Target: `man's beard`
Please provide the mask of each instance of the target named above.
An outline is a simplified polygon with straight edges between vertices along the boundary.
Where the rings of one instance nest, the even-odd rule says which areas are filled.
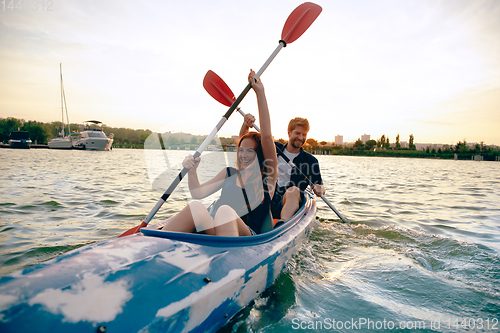
[[[292,147],[297,149],[302,147],[302,146],[304,143],[304,141],[298,139],[294,139],[291,143]],[[297,146],[296,142],[300,143]]]

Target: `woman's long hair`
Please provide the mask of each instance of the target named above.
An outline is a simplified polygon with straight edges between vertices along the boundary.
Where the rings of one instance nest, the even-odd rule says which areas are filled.
[[[265,163],[265,159],[263,153],[261,139],[261,134],[258,132],[250,132],[240,137],[240,138],[237,143],[237,148],[239,148],[243,140],[249,138],[253,139],[257,144],[257,146],[255,150],[257,155],[259,165],[261,173],[265,172],[264,171]],[[237,154],[237,170],[242,170],[240,162],[239,157]]]
[[[258,169],[254,168],[250,177],[248,177],[246,182],[245,182],[244,186],[247,191],[249,208],[254,209],[262,202],[264,191],[268,189],[263,187],[263,180],[266,176],[265,167],[265,159],[263,153],[260,133],[256,132],[249,132],[241,137],[237,144],[238,149],[240,146],[242,141],[249,138],[253,139],[257,143],[257,147],[255,149],[258,161]],[[240,172],[242,170],[240,161],[239,156],[239,152],[237,152],[237,168]]]

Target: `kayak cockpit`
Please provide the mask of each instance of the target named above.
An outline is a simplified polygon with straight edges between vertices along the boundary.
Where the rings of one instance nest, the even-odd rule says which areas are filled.
[[[267,242],[275,238],[280,237],[297,224],[300,223],[312,210],[314,201],[310,195],[306,195],[305,203],[301,206],[294,216],[283,224],[270,231],[257,235],[238,237],[233,237],[217,236],[195,233],[186,233],[162,230],[162,228],[166,222],[164,221],[150,227],[139,229],[144,236],[151,237],[155,237],[171,239],[193,243],[215,246],[233,246],[254,245]]]

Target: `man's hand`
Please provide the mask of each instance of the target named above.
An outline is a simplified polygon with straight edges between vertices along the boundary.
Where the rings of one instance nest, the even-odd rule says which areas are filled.
[[[313,191],[316,195],[320,197],[326,193],[325,187],[322,185],[316,184],[313,189]]]

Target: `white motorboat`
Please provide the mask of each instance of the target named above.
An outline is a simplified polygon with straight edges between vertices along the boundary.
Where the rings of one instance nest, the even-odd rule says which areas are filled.
[[[74,139],[73,144],[74,147],[86,150],[93,150],[106,151],[110,150],[113,140],[113,134],[107,137],[102,128],[102,122],[95,120],[91,120],[85,122],[84,130],[80,132],[78,138]]]
[[[49,140],[48,144],[49,148],[54,149],[73,149],[73,143],[70,130],[70,126],[64,90],[63,84],[62,71],[62,64],[60,64],[60,71],[61,93],[61,101],[62,123],[62,131],[58,134],[62,136]],[[66,111],[67,131],[67,135],[65,135],[64,128],[65,124],[64,111]]]

